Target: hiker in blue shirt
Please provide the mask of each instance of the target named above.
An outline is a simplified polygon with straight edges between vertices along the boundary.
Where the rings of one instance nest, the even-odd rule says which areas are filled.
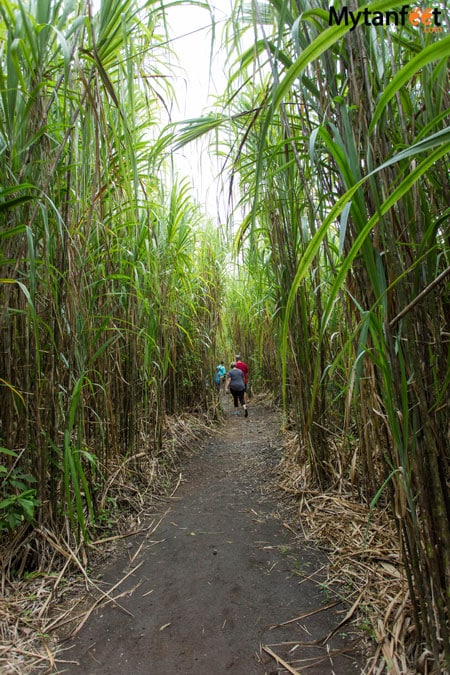
[[[225,381],[226,369],[222,360],[221,363],[218,365],[216,367],[215,384],[216,383],[217,392],[220,393],[222,386]]]

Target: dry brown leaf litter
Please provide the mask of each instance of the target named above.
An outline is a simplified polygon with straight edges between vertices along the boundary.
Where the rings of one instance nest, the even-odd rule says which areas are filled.
[[[112,601],[120,607],[120,586],[131,573],[127,573],[112,589],[103,590],[101,581],[94,580],[89,574],[89,568],[98,566],[105,559],[115,552],[117,543],[139,532],[145,533],[146,545],[157,543],[149,539],[154,535],[161,520],[161,504],[170,501],[180,483],[179,456],[189,454],[196,441],[211,433],[211,425],[206,421],[188,414],[175,418],[168,418],[163,443],[163,450],[155,457],[142,453],[124,461],[111,472],[111,479],[105,487],[103,498],[113,500],[120,506],[111,525],[118,534],[108,536],[102,528],[89,544],[75,545],[66,531],[52,532],[43,527],[27,532],[26,528],[15,532],[11,539],[0,547],[1,582],[0,613],[0,672],[5,675],[24,675],[40,670],[48,672],[65,664],[64,650],[56,655],[56,634],[74,635],[85,623],[94,609]],[[14,577],[11,570],[26,566],[26,562],[33,550],[36,558],[42,561],[40,569],[21,578]],[[86,606],[86,590],[89,590],[89,606]],[[135,551],[130,557],[131,563],[137,557]]]
[[[433,673],[429,652],[424,651],[418,660],[417,669],[410,665],[414,660],[417,649],[411,602],[400,550],[396,524],[388,508],[383,509],[378,507],[370,511],[369,507],[358,501],[351,488],[340,476],[335,489],[324,494],[312,489],[308,474],[307,462],[300,462],[297,438],[286,433],[285,456],[279,467],[279,486],[289,497],[291,517],[307,541],[325,547],[330,563],[327,572],[327,585],[338,590],[356,613],[359,630],[366,633],[369,651],[373,653],[364,672],[368,675],[379,675],[383,673],[406,675],[418,672]],[[293,497],[296,501],[296,507],[292,506]]]
[[[167,498],[167,485],[177,487],[181,478],[178,474],[177,453],[189,453],[193,442],[210,431],[208,425],[188,416],[169,420],[166,433],[164,454],[154,458],[143,453],[133,459],[135,466],[121,465],[117,469],[105,495],[113,496],[121,505],[120,513],[127,513],[115,527],[119,534],[99,537],[87,548],[70,546],[64,533],[39,532],[47,550],[48,569],[55,568],[54,559],[60,558],[59,572],[50,574],[45,570],[28,580],[13,581],[7,576],[8,561],[2,556],[2,597],[0,601],[0,671],[6,675],[18,673],[22,675],[40,669],[49,670],[64,663],[64,651],[55,657],[52,648],[52,632],[65,626],[75,633],[87,619],[94,607],[76,606],[84,588],[97,592],[95,607],[108,602],[120,603],[120,581],[115,595],[110,588],[106,594],[84,571],[90,560],[98,562],[113,550],[115,542],[141,530],[144,522],[153,534],[160,522],[148,506],[150,492],[155,503]],[[339,491],[322,494],[311,489],[306,463],[299,462],[298,442],[291,437],[286,444],[286,456],[279,468],[281,475],[279,486],[290,498],[290,522],[301,529],[306,540],[326,546],[330,562],[327,585],[340,588],[351,605],[351,618],[357,611],[359,625],[375,644],[375,652],[366,669],[367,675],[386,673],[408,674],[409,653],[414,647],[414,629],[410,602],[394,523],[387,511],[377,510],[369,515],[369,509],[355,499],[349,486],[345,492],[339,480]],[[264,649],[288,672],[296,672],[296,664],[302,671],[309,666],[305,662],[286,661],[274,651],[275,645],[265,645]],[[140,479],[144,474],[148,494],[129,486],[129,473],[134,471]],[[70,607],[58,601],[67,593],[68,584],[74,600]],[[421,672],[428,673],[428,655],[425,651],[419,660]],[[73,576],[67,579],[66,571],[71,570]],[[322,655],[314,663],[321,663]],[[127,479],[121,480],[126,471]]]

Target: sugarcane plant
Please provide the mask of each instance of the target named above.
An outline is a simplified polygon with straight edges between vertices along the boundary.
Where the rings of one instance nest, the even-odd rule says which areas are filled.
[[[426,644],[437,669],[448,670],[450,662],[449,602],[450,596],[450,519],[448,434],[449,336],[449,207],[448,154],[450,150],[448,64],[450,52],[449,18],[443,2],[424,15],[420,8],[409,14],[401,2],[380,0],[351,7],[312,0],[236,2],[229,26],[230,55],[237,58],[218,112],[187,124],[179,133],[179,144],[219,127],[229,134],[229,168],[239,186],[241,223],[236,232],[236,245],[244,265],[266,278],[256,285],[265,294],[253,299],[252,326],[262,335],[270,329],[277,346],[276,367],[269,372],[281,373],[280,392],[287,421],[295,423],[313,481],[324,490],[339,476],[345,481],[351,468],[353,487],[371,508],[390,502],[405,570],[415,625],[416,656]],[[341,430],[340,451],[327,437]],[[344,439],[351,433],[358,443],[349,445]],[[238,319],[237,335],[244,323]]]
[[[157,459],[163,443],[166,416],[188,407],[207,410],[211,391],[207,385],[223,347],[238,346],[251,360],[253,373],[281,402],[286,427],[293,427],[314,488],[326,491],[333,482],[351,480],[355,495],[373,509],[388,504],[397,531],[408,587],[414,622],[416,653],[425,645],[443,673],[450,668],[450,523],[448,427],[450,265],[448,155],[450,149],[448,68],[450,40],[446,5],[438,0],[432,12],[408,11],[399,0],[327,5],[323,0],[237,0],[225,34],[231,75],[228,88],[212,113],[159,134],[159,127],[173,93],[164,36],[163,2],[123,0],[64,2],[60,0],[4,0],[0,6],[0,471],[0,538],[10,552],[2,568],[12,574],[38,565],[51,528],[82,545],[98,520],[115,467],[138,467],[142,454]],[[233,260],[228,256],[226,239],[207,225],[184,180],[175,178],[165,154],[210,132],[231,176],[237,204]],[[330,431],[341,443],[327,443]]]
[[[172,166],[159,155],[156,131],[172,94],[161,3],[151,1],[104,0],[100,3],[45,0],[4,1],[0,8],[0,335],[0,469],[3,480],[0,495],[1,542],[9,554],[4,556],[6,573],[12,574],[42,565],[50,530],[54,529],[69,546],[84,544],[101,516],[111,475],[117,475],[117,467],[137,467],[134,456],[160,457],[167,415],[197,408],[204,413],[211,393],[206,386],[206,374],[214,369],[214,338],[222,289],[222,241],[192,198],[187,180],[175,176]]]

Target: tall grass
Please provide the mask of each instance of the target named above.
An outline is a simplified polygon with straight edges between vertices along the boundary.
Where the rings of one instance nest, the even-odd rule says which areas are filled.
[[[211,130],[229,129],[229,145],[223,148],[239,186],[241,222],[234,240],[240,268],[228,291],[223,324],[220,312],[229,266],[220,235],[206,227],[185,183],[164,172],[162,160],[167,144],[152,140],[152,127],[160,122],[159,108],[172,96],[160,26],[161,3],[105,0],[95,16],[89,3],[67,4],[51,0],[5,1],[0,5],[0,308],[0,399],[4,528],[14,529],[19,568],[33,565],[31,548],[23,545],[32,525],[69,523],[80,541],[88,537],[91,523],[98,515],[97,491],[117,459],[160,450],[166,415],[188,406],[204,411],[208,404],[207,384],[223,345],[240,348],[252,365],[253,376],[276,389],[284,408],[286,423],[295,426],[307,455],[311,479],[322,489],[351,477],[357,495],[369,504],[389,503],[397,527],[414,611],[416,645],[425,644],[434,655],[436,667],[449,670],[450,526],[448,436],[449,235],[448,132],[450,36],[413,26],[328,26],[328,4],[313,0],[236,3],[229,29],[230,57],[239,54],[219,112],[188,122],[178,135],[168,134],[177,147]],[[376,0],[368,10],[383,12],[403,5],[396,0]],[[340,448],[327,442],[330,432],[342,435]]]
[[[242,195],[240,207],[247,213],[235,238],[249,277],[255,277],[252,324],[260,335],[270,330],[277,346],[274,386],[280,385],[285,412],[298,428],[300,441],[306,447],[312,476],[323,489],[352,470],[353,485],[368,504],[390,501],[397,528],[414,610],[417,644],[424,642],[433,653],[437,669],[450,665],[450,636],[448,628],[450,529],[448,438],[449,231],[448,156],[450,140],[446,121],[449,113],[448,64],[450,40],[444,5],[438,4],[444,18],[444,31],[432,33],[408,24],[397,27],[328,25],[328,5],[318,2],[235,2],[232,49],[241,41],[247,45],[236,65],[220,115],[192,122],[180,137],[180,143],[219,124],[230,131],[229,157]],[[371,12],[392,10],[402,3],[380,0],[367,6]],[[328,440],[330,433],[343,435],[339,456]],[[357,448],[349,447],[346,434],[357,438]],[[235,334],[239,336],[246,318],[238,321]]]
[[[10,478],[20,451],[20,473],[30,476],[30,485],[9,481],[3,485],[0,514],[5,530],[13,521],[6,518],[21,494],[32,497],[31,506],[14,521],[16,548],[12,557],[24,570],[40,563],[23,543],[37,525],[60,528],[67,518],[73,534],[84,542],[99,512],[103,486],[108,484],[110,467],[143,451],[155,456],[161,448],[166,416],[187,409],[207,411],[206,375],[213,371],[215,332],[222,293],[222,243],[190,195],[188,183],[173,177],[169,166],[163,166],[151,128],[159,123],[162,103],[171,97],[171,73],[165,65],[160,3],[104,0],[94,15],[90,3],[69,4],[50,0],[3,2],[0,8],[0,246],[0,402],[2,465]]]

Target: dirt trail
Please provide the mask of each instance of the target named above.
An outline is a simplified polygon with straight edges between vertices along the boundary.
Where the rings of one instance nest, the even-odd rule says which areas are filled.
[[[326,646],[315,644],[337,627],[348,609],[342,603],[325,610],[333,601],[320,584],[325,558],[320,552],[310,549],[283,524],[277,497],[269,490],[271,470],[279,459],[278,419],[275,413],[260,406],[250,406],[249,417],[233,417],[227,401],[227,425],[213,435],[188,463],[182,483],[159,526],[130,565],[130,558],[142,543],[142,537],[133,539],[130,551],[105,570],[104,581],[111,586],[129,570],[141,564],[121,586],[136,590],[119,600],[120,608],[109,605],[98,610],[75,638],[69,641],[60,657],[72,662],[57,671],[74,674],[219,675],[258,675],[287,672],[263,646],[290,662],[293,668],[312,675],[325,673],[348,674],[361,672],[361,663],[350,650],[351,635],[338,635]]]

